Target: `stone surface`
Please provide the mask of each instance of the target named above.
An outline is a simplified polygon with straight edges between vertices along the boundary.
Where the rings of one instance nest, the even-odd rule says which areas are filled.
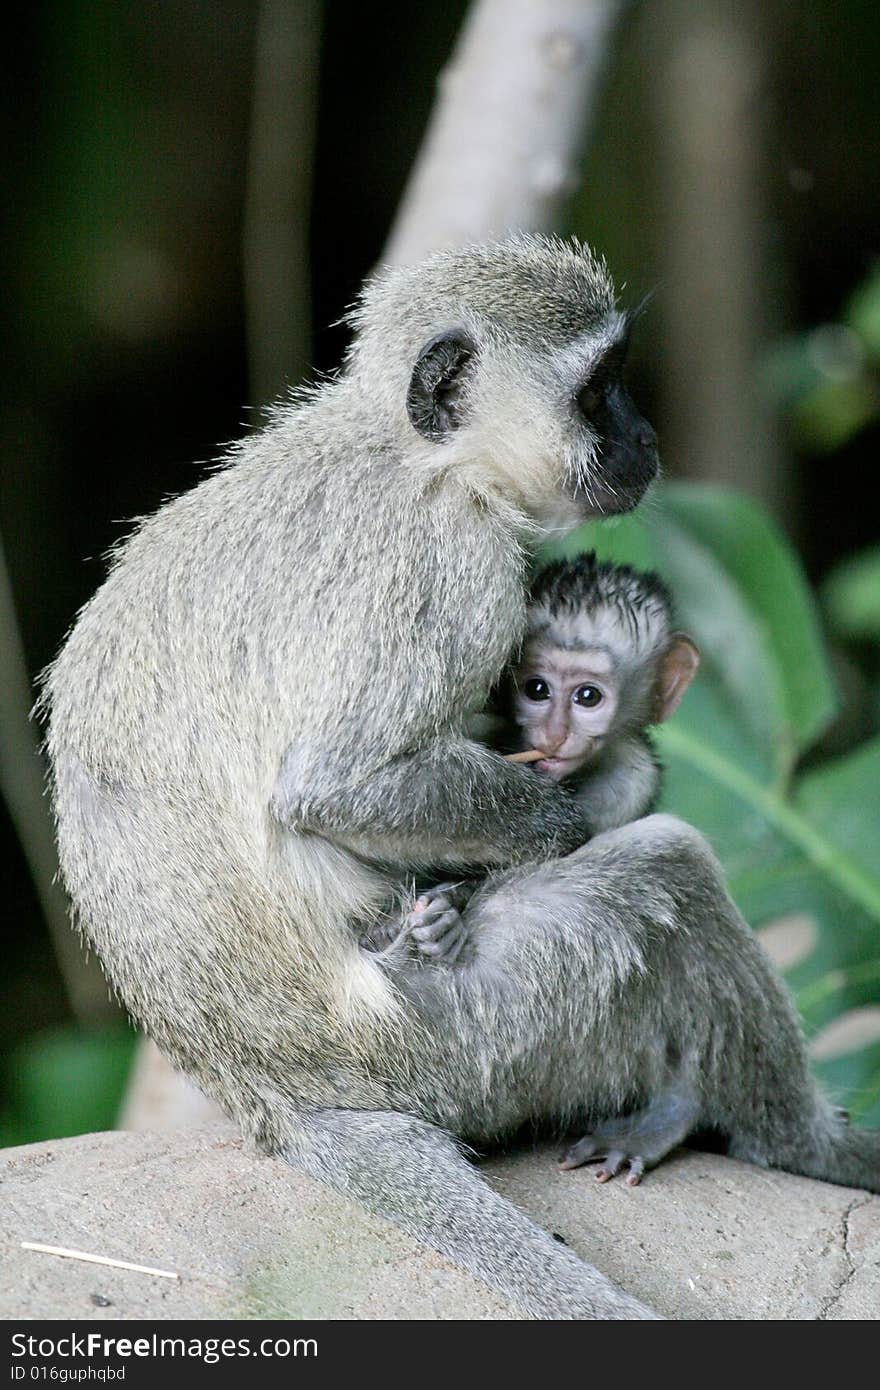
[[[148,1135],[116,1132],[29,1146],[0,1153],[0,1318],[130,1318],[515,1319],[522,1313],[439,1255],[423,1250],[394,1227],[274,1160],[256,1157],[225,1129]],[[547,1229],[562,1235],[570,1247],[664,1314],[676,1319],[876,1319],[880,1314],[880,1197],[757,1169],[712,1155],[683,1153],[664,1164],[637,1189],[595,1183],[588,1169],[559,1174],[552,1151],[541,1148],[489,1160],[482,1168],[488,1180]],[[22,1239],[57,1245],[178,1271],[178,1282],[22,1250]]]
[[[673,1319],[875,1319],[880,1317],[880,1197],[734,1161],[720,1156],[680,1151],[633,1190],[614,1182],[599,1186],[586,1168],[563,1174],[554,1170],[550,1154],[498,1158],[486,1167],[493,1184],[543,1226],[561,1233],[572,1249],[663,1314]]]

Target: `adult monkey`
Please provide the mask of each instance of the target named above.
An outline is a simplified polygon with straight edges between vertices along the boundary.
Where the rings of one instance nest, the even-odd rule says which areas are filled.
[[[553,780],[529,776],[462,734],[522,635],[527,547],[544,529],[635,505],[656,470],[655,435],[634,409],[619,377],[627,330],[605,269],[585,248],[525,237],[390,272],[369,285],[353,319],[359,331],[343,375],[233,449],[227,467],[147,520],[120,549],[108,580],[84,610],[46,680],[61,866],[80,922],[127,1006],[164,1050],[266,1148],[361,1199],[540,1317],[635,1318],[652,1316],[487,1188],[448,1135],[486,1142],[533,1120],[569,1124],[662,1095],[683,1076],[700,1097],[700,1119],[728,1132],[736,1154],[843,1182],[876,1186],[878,1138],[850,1130],[813,1088],[791,1006],[726,895],[716,863],[697,833],[667,818],[648,818],[587,844],[578,806]],[[360,943],[408,870],[423,864],[506,866],[533,859],[476,895],[467,911],[477,950],[468,968],[386,970]]]

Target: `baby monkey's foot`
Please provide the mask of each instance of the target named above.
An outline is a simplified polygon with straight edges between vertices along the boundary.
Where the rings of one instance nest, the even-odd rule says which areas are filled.
[[[471,890],[464,884],[444,883],[431,888],[421,894],[403,921],[416,950],[436,963],[453,964],[467,941],[467,932],[460,911],[471,895]]]
[[[587,1164],[599,1164],[594,1175],[597,1182],[603,1183],[620,1174],[624,1167],[628,1169],[624,1181],[629,1186],[638,1185],[648,1164],[644,1155],[631,1153],[618,1145],[626,1144],[626,1137],[618,1133],[614,1125],[599,1124],[594,1131],[569,1148],[559,1161],[560,1170],[569,1170]]]
[[[598,1182],[605,1183],[626,1169],[625,1183],[630,1187],[638,1185],[645,1171],[659,1164],[668,1153],[683,1141],[695,1127],[699,1108],[693,1096],[678,1090],[670,1090],[663,1093],[646,1108],[625,1117],[612,1117],[601,1121],[586,1135],[568,1149],[560,1159],[560,1169],[568,1170],[587,1164],[599,1164],[595,1176]]]

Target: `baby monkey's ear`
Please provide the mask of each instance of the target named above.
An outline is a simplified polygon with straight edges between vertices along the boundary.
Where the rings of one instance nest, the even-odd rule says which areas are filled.
[[[475,343],[463,328],[455,326],[436,336],[424,345],[414,365],[406,402],[409,418],[415,429],[426,438],[439,441],[462,423],[463,388],[476,351]]]
[[[652,722],[659,723],[667,719],[676,711],[700,664],[700,653],[692,639],[684,633],[674,632],[670,637],[668,646],[659,663],[654,692]]]

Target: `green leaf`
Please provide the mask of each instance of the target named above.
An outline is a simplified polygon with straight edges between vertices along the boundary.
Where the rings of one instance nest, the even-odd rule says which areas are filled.
[[[835,1097],[845,1098],[845,1104],[854,1122],[870,1128],[880,1128],[880,1044],[875,1044],[864,1052],[859,1070],[863,1077],[856,1085],[852,1083],[852,1054],[848,1055],[814,1066],[828,1092]]]
[[[825,580],[821,593],[823,604],[832,630],[844,639],[880,641],[880,546],[874,546],[848,559],[835,568]]]
[[[805,779],[793,801],[762,785],[718,747],[700,739],[679,719],[656,732],[661,751],[688,763],[693,771],[712,782],[718,792],[740,801],[739,816],[747,815],[788,842],[819,874],[880,926],[880,880],[875,869],[877,816],[871,802],[876,800],[880,742],[872,746],[869,757],[861,753],[839,761],[833,770]],[[841,832],[846,825],[853,829],[860,812],[864,819],[860,832],[862,843],[849,841]],[[871,840],[870,868],[863,861],[862,850],[866,851]],[[857,794],[859,801],[839,800]]]
[[[851,297],[844,316],[845,321],[861,338],[870,354],[876,359],[880,359],[880,264],[878,264],[867,278],[856,290]]]
[[[878,411],[876,391],[872,382],[865,374],[843,380],[827,379],[820,380],[811,392],[805,395],[791,408],[791,420],[796,436],[803,446],[826,453],[836,452],[876,418]]]
[[[639,511],[622,517],[587,523],[557,541],[550,542],[542,548],[539,558],[539,566],[559,560],[570,559],[594,549],[600,559],[619,564],[628,564],[640,570],[651,570],[656,568],[652,534],[646,515],[646,508],[650,508],[654,499],[650,497]]]
[[[723,696],[729,709],[728,724],[734,719],[749,743],[748,761],[756,773],[759,763],[764,782],[785,781],[794,757],[786,709],[783,674],[766,626],[744,589],[724,568],[713,551],[666,511],[657,543],[661,573],[674,594],[677,624],[694,637],[702,653],[703,672],[699,685],[715,680],[719,700]]]
[[[676,520],[709,549],[740,589],[776,658],[787,725],[786,737],[799,752],[807,749],[835,714],[837,700],[817,619],[816,606],[794,552],[776,526],[754,503],[732,492],[709,486],[670,484],[664,491],[663,505]]]
[[[1,1129],[11,1136],[9,1141],[23,1143],[108,1129],[114,1126],[133,1055],[136,1040],[133,1031],[124,1027],[90,1032],[74,1027],[38,1033],[19,1046],[13,1059],[10,1109],[3,1115]]]
[[[880,736],[854,752],[802,777],[797,787],[794,802],[796,808],[838,855],[844,855],[874,887],[880,917]]]

